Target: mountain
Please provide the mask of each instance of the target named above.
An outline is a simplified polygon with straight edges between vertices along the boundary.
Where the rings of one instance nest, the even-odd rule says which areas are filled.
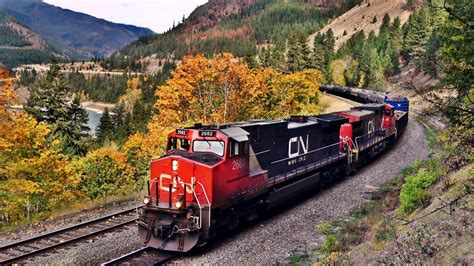
[[[49,40],[42,37],[27,26],[0,10],[0,67],[11,68],[21,64],[32,63],[37,63],[50,62],[52,57],[61,58],[81,59],[81,56],[76,53],[72,50],[60,46]]]
[[[179,59],[186,54],[201,53],[208,55],[225,51],[229,51],[238,56],[244,57],[249,54],[254,54],[260,47],[275,46],[282,48],[288,38],[297,34],[309,35],[322,27],[329,19],[344,13],[361,2],[361,0],[212,0],[199,7],[185,20],[165,33],[141,38],[115,53],[106,62],[108,69],[117,69],[130,68],[136,71],[143,67],[146,71],[150,65],[156,65],[156,60],[171,59]]]
[[[127,25],[114,23],[85,14],[65,9],[48,4],[40,0],[0,0],[0,9],[19,22],[27,26],[33,31],[37,33],[43,38],[47,38],[60,45],[76,51],[80,54],[89,58],[95,56],[107,56],[140,37],[155,34],[150,29]]]

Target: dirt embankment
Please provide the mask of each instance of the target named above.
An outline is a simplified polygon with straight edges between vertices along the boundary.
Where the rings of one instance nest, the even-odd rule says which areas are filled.
[[[354,34],[363,29],[367,36],[371,30],[378,34],[378,32],[382,23],[382,19],[385,14],[388,14],[392,20],[397,17],[399,17],[402,25],[408,20],[411,11],[405,9],[406,1],[404,0],[364,0],[362,3],[340,16],[333,20],[322,29],[311,35],[308,40],[310,47],[313,47],[314,39],[318,32],[324,33],[331,28],[336,39],[335,46],[336,50]],[[375,23],[373,22],[375,17],[377,18]]]

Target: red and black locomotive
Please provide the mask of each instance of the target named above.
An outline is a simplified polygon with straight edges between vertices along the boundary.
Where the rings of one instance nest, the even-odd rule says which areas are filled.
[[[278,206],[298,194],[312,190],[334,178],[354,171],[395,142],[407,125],[409,112],[399,110],[388,104],[371,103],[357,107],[345,112],[308,116],[297,116],[277,121],[254,121],[214,125],[197,125],[187,128],[177,129],[169,134],[166,154],[150,163],[151,175],[148,190],[138,223],[140,237],[146,245],[159,249],[184,252],[205,244],[219,232],[237,227],[240,222],[253,220],[261,213]]]

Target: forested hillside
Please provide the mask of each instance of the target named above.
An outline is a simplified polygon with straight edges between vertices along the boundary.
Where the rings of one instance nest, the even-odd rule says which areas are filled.
[[[359,3],[359,0],[281,0],[225,1],[212,0],[197,9],[187,18],[164,34],[153,36],[143,37],[112,55],[106,62],[106,67],[110,69],[122,69],[129,68],[136,71],[145,69],[151,61],[147,59],[152,56],[163,59],[168,58],[181,59],[184,55],[201,53],[208,55],[224,52],[231,52],[235,55],[241,57],[255,55],[258,51],[257,46],[264,46],[273,45],[280,51],[284,51],[286,41],[289,37],[301,34],[306,36],[323,26],[327,19],[341,14]]]
[[[45,40],[50,40],[50,42],[55,48],[55,53],[59,55],[64,55],[67,59],[72,60],[83,58],[91,58],[97,56],[106,56],[119,49],[142,36],[155,34],[151,30],[130,25],[118,24],[84,14],[61,8],[45,3],[41,0],[30,0],[26,1],[8,0],[0,0],[0,10],[19,23],[28,28]],[[19,63],[32,63],[41,62],[50,63],[50,56],[46,56],[42,53],[35,52],[28,50],[19,55],[21,60],[12,60],[15,66]],[[4,51],[0,54],[0,58],[5,60],[12,57],[12,53],[7,53]],[[8,36],[0,36],[0,42],[4,42],[9,40]]]
[[[81,58],[80,56],[68,50],[53,44],[48,40],[43,38],[27,26],[8,15],[6,12],[0,11],[0,66],[3,65],[3,67],[10,68],[20,64],[31,63],[40,63],[50,61],[53,56],[60,58],[62,57],[75,58]]]

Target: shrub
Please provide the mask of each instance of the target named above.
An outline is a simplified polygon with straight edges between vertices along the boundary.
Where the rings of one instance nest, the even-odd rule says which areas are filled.
[[[407,177],[405,183],[401,189],[400,198],[400,209],[403,214],[409,214],[414,211],[418,207],[427,204],[430,198],[428,190],[429,186],[435,181],[438,175],[436,171],[425,170],[421,169],[417,174],[413,175]]]
[[[110,196],[133,191],[137,191],[143,187],[143,180],[136,177],[136,170],[127,163],[125,156],[118,152],[104,149],[101,149],[88,153],[87,156],[75,161],[75,167],[78,179],[80,180],[79,188],[85,197],[92,200],[99,199],[106,199]]]

